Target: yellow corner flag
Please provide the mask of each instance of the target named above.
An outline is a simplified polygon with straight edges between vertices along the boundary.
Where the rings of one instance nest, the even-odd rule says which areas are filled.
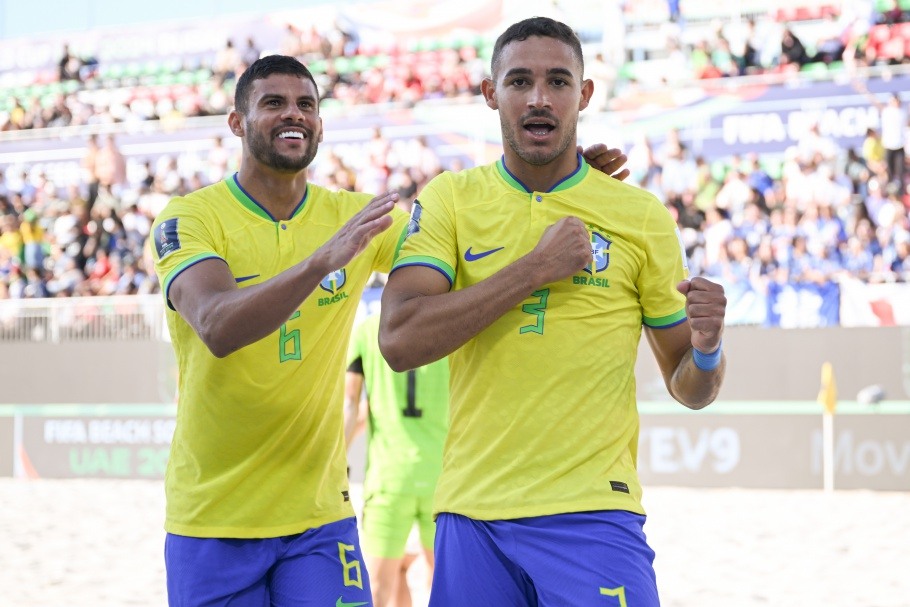
[[[828,414],[834,415],[837,402],[837,391],[833,368],[831,362],[825,362],[822,368],[821,379],[821,388],[816,401],[823,406]]]

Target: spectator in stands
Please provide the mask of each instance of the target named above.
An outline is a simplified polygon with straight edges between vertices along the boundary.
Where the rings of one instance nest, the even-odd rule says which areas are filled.
[[[219,181],[229,175],[229,168],[231,161],[231,152],[224,147],[223,138],[220,136],[215,136],[212,140],[212,146],[206,156],[207,169],[206,169],[208,182],[213,183]]]
[[[122,186],[126,184],[126,161],[116,142],[115,134],[108,134],[105,138],[104,145],[97,150],[94,161],[94,179],[98,182],[99,192],[104,187],[110,195],[118,195]]]
[[[763,38],[759,35],[754,17],[746,20],[746,32],[743,38],[743,48],[741,54],[741,60],[740,71],[741,75],[753,75],[759,73],[763,68],[763,59],[762,55],[764,46]]]
[[[880,12],[880,21],[878,22],[891,25],[904,22],[906,19],[906,14],[902,8],[900,0],[883,0],[887,6]]]
[[[906,172],[906,130],[910,124],[910,118],[907,111],[904,107],[899,92],[890,94],[887,102],[883,103],[874,95],[870,93],[865,83],[861,81],[855,81],[853,85],[857,91],[864,94],[873,106],[879,110],[881,128],[880,143],[884,153],[884,161],[888,183],[895,183],[901,192],[903,190]],[[871,153],[873,149],[876,154],[882,150],[875,148],[875,143],[869,143]],[[871,168],[873,164],[871,158],[865,157]],[[865,156],[867,143],[864,142],[863,149]],[[867,142],[871,134],[867,132]]]
[[[851,147],[847,151],[847,156],[843,170],[843,173],[849,181],[852,194],[860,197],[864,197],[867,191],[867,182],[871,176],[871,172],[867,163],[863,157],[857,152],[856,148]]]
[[[799,140],[796,146],[799,161],[805,164],[813,164],[817,165],[821,163],[834,160],[840,151],[838,146],[830,137],[821,134],[818,122],[813,122],[809,127],[807,131]]]
[[[301,37],[299,31],[292,23],[286,24],[284,33],[279,44],[279,50],[281,54],[289,56],[300,57],[303,53],[301,46]]]
[[[82,67],[83,63],[80,58],[71,53],[69,43],[63,45],[62,55],[58,62],[58,80],[61,82],[72,80],[81,81],[80,71]]]
[[[235,78],[238,67],[241,62],[241,56],[235,47],[232,39],[227,39],[224,47],[219,50],[216,54],[212,66],[212,70],[216,85],[220,86],[227,80],[231,80]]]
[[[906,232],[901,232],[899,236],[895,239],[895,252],[889,268],[893,274],[896,281],[905,282],[910,282],[910,235]]]
[[[245,66],[249,66],[260,57],[261,51],[257,45],[254,38],[250,35],[247,39],[245,48],[240,57],[240,62]]]
[[[20,228],[23,250],[22,256],[24,264],[27,268],[41,268],[44,260],[45,235],[43,227],[39,224],[39,217],[33,208],[29,208],[23,213]]]
[[[872,128],[868,128],[862,144],[861,150],[862,156],[872,174],[884,177],[887,177],[887,166],[885,160],[885,149],[881,142],[881,138],[878,131]]]
[[[841,257],[843,261],[843,266],[841,270],[838,274],[843,276],[850,277],[865,281],[869,281],[873,274],[875,267],[875,257],[867,243],[862,240],[859,236],[853,235],[848,238],[841,246]]]
[[[8,131],[25,129],[24,123],[26,111],[18,97],[13,97],[10,101],[10,108],[8,111],[8,117],[5,123],[0,126],[0,130]]]
[[[818,37],[815,46],[815,54],[811,57],[811,62],[818,62],[829,64],[842,60],[846,46],[846,41],[849,36],[848,24],[844,24],[834,12],[825,15],[823,22],[817,32]]]
[[[803,43],[794,33],[790,26],[785,26],[782,31],[780,47],[780,55],[779,62],[801,67],[809,62],[809,57],[806,49]]]
[[[907,111],[903,106],[899,93],[893,93],[886,104],[879,103],[876,99],[872,102],[880,110],[881,130],[881,141],[885,151],[885,161],[889,184],[895,184],[900,190],[904,186],[906,171],[906,156],[905,152],[906,138],[906,130],[910,122]]]
[[[661,184],[665,202],[675,206],[681,205],[683,196],[687,193],[693,193],[697,191],[697,167],[694,161],[690,158],[687,146],[678,140],[675,145],[667,149],[663,162]]]
[[[0,251],[4,252],[3,256],[8,260],[8,269],[10,266],[18,268],[23,264],[23,244],[22,235],[20,231],[20,222],[18,216],[14,213],[8,213],[4,215],[0,215]]]

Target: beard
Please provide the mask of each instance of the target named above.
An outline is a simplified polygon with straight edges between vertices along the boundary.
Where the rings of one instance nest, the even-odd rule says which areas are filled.
[[[297,173],[309,166],[315,157],[318,149],[318,140],[311,132],[307,132],[306,147],[302,155],[298,156],[290,156],[279,153],[271,144],[269,139],[248,122],[246,126],[247,138],[250,152],[257,161],[277,171]]]
[[[557,158],[571,146],[576,136],[577,124],[573,124],[570,129],[565,130],[553,149],[541,148],[534,146],[523,148],[519,138],[519,131],[524,129],[520,126],[516,127],[503,121],[502,126],[503,138],[512,150],[525,162],[534,166],[540,166],[548,164]],[[556,122],[557,129],[561,123]],[[525,121],[523,117],[519,124]]]

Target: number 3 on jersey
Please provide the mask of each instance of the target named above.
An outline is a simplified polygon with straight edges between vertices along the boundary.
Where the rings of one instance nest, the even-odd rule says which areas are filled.
[[[531,333],[543,334],[544,330],[544,318],[546,310],[549,293],[549,289],[545,288],[532,293],[532,297],[536,298],[536,301],[522,305],[522,312],[536,317],[536,323],[523,326],[519,329],[520,334]]]

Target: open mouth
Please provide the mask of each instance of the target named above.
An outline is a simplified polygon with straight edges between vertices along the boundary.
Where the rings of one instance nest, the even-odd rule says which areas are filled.
[[[525,130],[533,135],[538,136],[544,136],[548,134],[556,128],[551,125],[545,124],[531,123],[524,126]]]
[[[524,120],[522,126],[526,131],[535,136],[540,137],[546,136],[556,128],[552,121],[546,118],[534,116]]]

